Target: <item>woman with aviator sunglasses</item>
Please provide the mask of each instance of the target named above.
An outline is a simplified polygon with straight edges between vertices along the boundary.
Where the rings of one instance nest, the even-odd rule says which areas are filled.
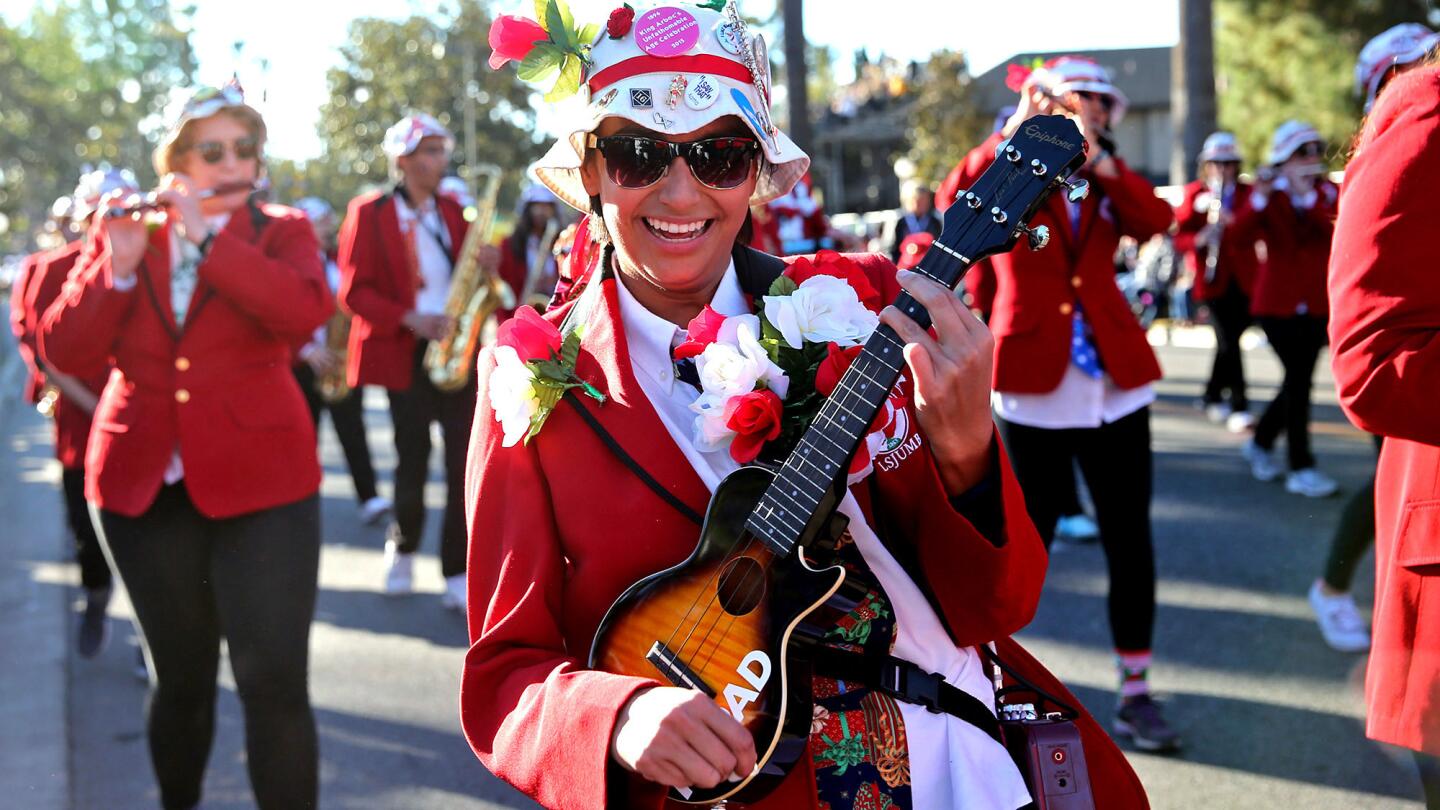
[[[86,493],[107,554],[126,586],[140,626],[152,681],[146,709],[149,748],[164,808],[186,808],[198,805],[212,736],[220,641],[225,639],[244,711],[249,771],[257,804],[263,808],[313,808],[317,799],[317,742],[307,685],[308,635],[316,594],[320,539],[316,442],[304,397],[289,370],[291,355],[327,317],[333,307],[313,231],[299,210],[251,202],[249,190],[261,175],[265,124],[235,83],[197,93],[189,100],[155,152],[160,212],[98,218],[89,248],[44,320],[40,348],[51,364],[71,374],[88,374],[114,359],[115,368],[98,404],[88,454]],[[110,205],[120,208],[135,201],[113,198]]]
[[[780,274],[845,286],[852,316],[870,318],[904,288],[923,301],[936,322],[932,334],[891,308],[877,316],[904,336],[909,364],[890,401],[889,446],[839,507],[850,519],[843,564],[873,595],[854,615],[872,646],[908,656],[906,667],[941,674],[953,688],[992,706],[995,696],[974,645],[1007,637],[1029,619],[1043,573],[1043,553],[987,413],[990,342],[983,325],[945,288],[874,255],[777,258],[748,248],[749,211],[789,191],[807,170],[809,158],[768,120],[768,70],[762,40],[747,33],[734,10],[674,2],[636,12],[633,30],[622,9],[587,58],[590,106],[535,167],[535,174],[562,200],[588,216],[588,227],[606,242],[592,271],[542,320],[522,309],[477,363],[479,397],[467,468],[470,646],[461,685],[462,726],[473,749],[490,770],[549,808],[669,808],[664,788],[715,787],[751,774],[761,752],[724,702],[660,677],[637,677],[589,668],[586,656],[606,609],[634,581],[683,561],[694,550],[710,494],[740,463],[733,447],[702,442],[696,417],[701,392],[729,373],[709,357],[677,361],[676,345],[700,336],[708,323],[748,324]],[[817,698],[805,752],[781,785],[749,806],[758,810],[850,806],[1018,808],[1031,802],[1023,780],[1002,746],[974,724],[926,707],[870,677],[821,671],[812,684]],[[507,426],[518,386],[507,365],[517,340],[541,340],[561,328],[581,337],[573,371],[606,400],[567,394],[523,445]],[[1097,726],[1085,717],[1087,754],[1107,807],[1139,806],[1140,788]],[[531,21],[501,16],[490,36],[500,61],[519,59],[538,35]],[[514,25],[524,46],[503,57],[504,27]],[[859,302],[860,286],[874,294],[873,310]],[[652,37],[659,18],[673,36]]]

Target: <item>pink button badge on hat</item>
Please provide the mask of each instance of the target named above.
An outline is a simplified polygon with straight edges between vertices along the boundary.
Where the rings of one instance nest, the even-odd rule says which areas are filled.
[[[636,44],[647,54],[658,57],[673,57],[685,54],[697,44],[700,34],[698,21],[689,11],[675,7],[659,7],[646,12],[636,21],[635,32]]]

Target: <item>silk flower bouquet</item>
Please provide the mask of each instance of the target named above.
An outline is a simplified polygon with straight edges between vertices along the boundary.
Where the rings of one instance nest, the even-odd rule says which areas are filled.
[[[794,447],[876,327],[881,306],[879,294],[858,264],[834,251],[821,251],[813,259],[797,258],[756,303],[756,312],[726,317],[708,306],[688,324],[685,341],[674,351],[676,361],[693,360],[700,382],[698,396],[690,407],[695,414],[692,431],[696,446],[704,452],[728,451],[734,462],[782,461]],[[579,339],[576,333],[566,337],[527,306],[497,334],[496,367],[490,377],[489,400],[504,433],[503,444],[508,447],[536,435],[561,396],[573,387],[603,403],[605,397],[574,374]],[[874,424],[865,444],[851,465],[851,478],[862,477],[883,440]]]

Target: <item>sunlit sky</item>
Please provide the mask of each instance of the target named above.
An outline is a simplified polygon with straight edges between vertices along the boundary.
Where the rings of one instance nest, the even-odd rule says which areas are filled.
[[[805,24],[808,41],[835,48],[842,81],[848,78],[851,53],[864,46],[873,58],[883,53],[906,62],[945,48],[964,50],[979,73],[1019,52],[1171,45],[1178,40],[1178,0],[1029,0],[1023,3],[1007,0],[812,0],[806,4]],[[176,8],[194,4],[192,41],[200,61],[199,81],[216,84],[237,69],[249,95],[257,101],[262,93],[270,138],[267,151],[276,156],[302,160],[321,154],[315,126],[319,107],[326,99],[325,70],[337,63],[350,20],[370,16],[394,19],[435,12],[440,0],[249,0],[243,3],[214,0],[172,0]],[[577,19],[602,22],[620,0],[570,0]],[[12,24],[22,21],[41,0],[0,0],[0,16]],[[532,0],[495,0],[492,7],[500,13],[533,13]],[[742,11],[752,16],[769,16],[775,0],[741,0]],[[542,130],[548,130],[557,116],[543,113],[539,118]],[[245,43],[237,57],[235,42]]]

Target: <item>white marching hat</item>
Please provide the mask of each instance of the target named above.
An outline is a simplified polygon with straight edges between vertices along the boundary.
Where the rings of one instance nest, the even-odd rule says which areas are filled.
[[[392,160],[412,153],[425,137],[443,137],[446,141],[448,150],[454,148],[454,138],[451,132],[430,114],[418,113],[403,118],[387,130],[384,136],[382,146],[384,152]]]
[[[1097,62],[1086,57],[1074,56],[1063,56],[1050,60],[1030,74],[1034,82],[1056,96],[1074,92],[1091,92],[1111,97],[1113,104],[1110,115],[1112,127],[1119,123],[1128,107],[1128,99],[1122,91],[1113,84],[1109,72]]]
[[[1323,145],[1324,139],[1314,127],[1307,123],[1292,119],[1281,124],[1273,135],[1266,160],[1267,165],[1275,166],[1285,162],[1302,146],[1308,143],[1318,143]]]
[[[810,158],[770,121],[771,81],[768,53],[763,37],[748,30],[731,1],[723,9],[680,2],[618,8],[593,38],[577,47],[586,54],[581,70],[579,91],[590,103],[560,131],[565,133],[534,166],[536,176],[564,202],[585,213],[591,208],[579,171],[584,159],[587,138],[606,118],[619,117],[656,132],[677,135],[692,132],[728,115],[743,121],[760,143],[764,159],[750,205],[759,205],[785,194],[808,169]],[[491,29],[492,68],[510,59],[522,60],[527,37],[549,36],[536,45],[554,47],[556,32],[545,33],[534,20],[502,15]],[[570,41],[570,34],[561,34],[557,39]]]
[[[1234,134],[1226,131],[1218,131],[1208,136],[1204,142],[1199,157],[1199,162],[1233,162],[1238,163],[1242,160]]]
[[[1373,38],[1362,48],[1355,69],[1355,80],[1357,92],[1363,95],[1365,111],[1369,112],[1386,72],[1393,66],[1410,64],[1423,58],[1440,45],[1440,35],[1423,25],[1416,23],[1403,23],[1394,26]]]

